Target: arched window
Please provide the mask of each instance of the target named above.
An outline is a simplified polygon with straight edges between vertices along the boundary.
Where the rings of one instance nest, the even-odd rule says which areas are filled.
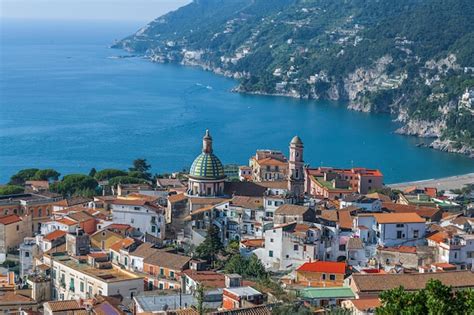
[[[42,210],[40,207],[38,210],[38,217],[42,217]]]

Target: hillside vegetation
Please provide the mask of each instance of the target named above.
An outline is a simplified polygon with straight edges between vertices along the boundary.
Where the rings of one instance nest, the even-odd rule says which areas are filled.
[[[397,132],[436,139],[432,145],[438,149],[474,155],[474,115],[473,100],[460,102],[466,89],[471,90],[474,98],[474,7],[471,0],[235,0],[196,0],[190,4],[156,19],[135,34],[119,42],[114,46],[145,54],[155,62],[176,62],[189,65],[196,65],[239,80],[237,90],[243,92],[282,95],[302,98],[347,99],[349,109],[390,113],[404,125]]]

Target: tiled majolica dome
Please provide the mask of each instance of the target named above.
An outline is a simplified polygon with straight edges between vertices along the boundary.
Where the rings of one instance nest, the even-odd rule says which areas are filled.
[[[210,135],[208,130],[206,130],[206,134],[203,138],[203,146],[202,153],[198,156],[196,158],[192,164],[189,175],[192,178],[213,180],[214,179],[222,179],[225,177],[223,165],[222,164],[218,157],[213,154],[212,143],[212,138]]]
[[[219,158],[212,153],[205,153],[203,152],[195,159],[191,167],[190,172],[190,177],[198,178],[211,179],[220,179],[225,177],[224,170],[223,166]]]

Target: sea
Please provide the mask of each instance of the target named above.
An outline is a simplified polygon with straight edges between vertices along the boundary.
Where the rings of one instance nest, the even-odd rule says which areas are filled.
[[[157,64],[124,51],[109,48],[114,41],[133,33],[143,25],[144,21],[30,20],[3,19],[1,23],[0,60],[0,183],[6,182],[11,175],[24,168],[54,168],[63,174],[88,173],[90,169],[118,168],[127,169],[135,158],[145,158],[152,166],[153,173],[173,172],[189,168],[194,158],[200,153],[202,136],[208,128],[214,140],[214,152],[224,164],[246,165],[257,149],[271,149],[280,150],[287,154],[289,142],[294,135],[299,135],[304,143],[304,161],[311,166],[356,167],[378,168],[383,172],[386,183],[435,178],[474,172],[474,159],[420,147],[427,140],[395,134],[397,126],[389,115],[368,114],[347,110],[343,102],[319,101],[232,93],[237,81],[195,68],[169,64]]]

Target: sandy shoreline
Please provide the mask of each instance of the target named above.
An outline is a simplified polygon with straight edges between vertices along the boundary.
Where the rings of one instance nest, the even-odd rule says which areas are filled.
[[[431,179],[399,183],[392,184],[386,185],[391,188],[403,190],[405,188],[413,186],[428,187],[435,187],[439,190],[459,189],[463,187],[468,184],[474,184],[474,173],[469,173],[467,174],[454,176],[436,179]]]

